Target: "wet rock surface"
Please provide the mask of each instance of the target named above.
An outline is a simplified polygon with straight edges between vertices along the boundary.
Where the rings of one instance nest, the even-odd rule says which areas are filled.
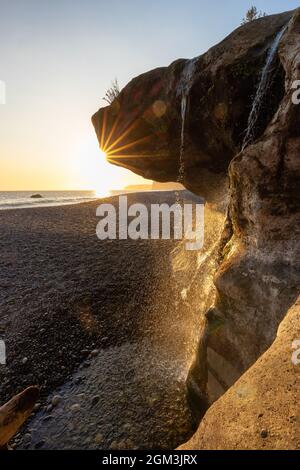
[[[188,381],[190,392],[202,402],[209,375],[226,391],[251,365],[253,383],[259,382],[262,371],[253,365],[269,347],[270,356],[285,352],[282,342],[271,348],[279,326],[299,296],[300,274],[300,201],[299,196],[300,174],[299,160],[300,138],[300,107],[292,102],[293,84],[299,79],[300,57],[299,41],[300,33],[300,9],[294,11],[262,18],[240,27],[205,54],[196,59],[189,84],[188,109],[183,127],[181,85],[191,62],[180,59],[166,68],[151,71],[132,80],[110,107],[99,110],[92,118],[101,145],[107,149],[109,159],[112,163],[130,168],[137,173],[162,181],[172,180],[182,173],[184,186],[211,200],[220,200],[226,192],[224,180],[228,175],[229,199],[227,217],[222,235],[219,239],[220,257],[214,278],[215,290],[210,295],[210,306],[203,316],[197,354]],[[216,424],[215,419],[222,417],[223,403],[226,420],[242,431],[241,440],[230,425],[221,428],[230,434],[218,438],[225,447],[260,446],[254,438],[250,439],[243,427],[248,419],[252,426],[255,419],[251,412],[251,402],[248,409],[241,404],[235,421],[231,418],[236,401],[225,398],[208,412],[208,422]],[[255,435],[271,448],[299,446],[293,435],[294,429],[287,416],[291,407],[294,414],[298,399],[299,386],[295,394],[288,394],[281,421],[282,431],[278,441],[269,441],[272,425],[255,427]],[[270,51],[274,54],[270,70],[271,80],[262,83],[268,88],[259,94],[260,104],[254,131],[247,146],[243,145],[254,101]],[[267,396],[266,407],[280,410],[281,396],[277,397],[278,380],[271,380],[273,370],[264,370],[266,377],[270,376],[270,381],[258,385],[263,397]],[[204,424],[195,438],[187,445],[212,448],[213,443],[217,444],[214,425],[206,433]],[[134,136],[123,130],[134,122]],[[180,132],[184,128],[184,153],[180,152],[182,140]],[[286,376],[282,373],[282,380],[295,381],[292,374]],[[159,107],[165,113],[157,113],[157,101],[162,102]],[[116,144],[113,143],[112,132],[117,134]],[[134,98],[143,96],[143,91],[147,91],[144,100]],[[125,145],[118,149],[120,141]]]

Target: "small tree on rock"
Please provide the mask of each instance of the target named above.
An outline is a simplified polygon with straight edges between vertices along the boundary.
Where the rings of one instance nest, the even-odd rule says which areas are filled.
[[[120,92],[120,90],[117,78],[115,78],[111,83],[111,87],[107,90],[103,99],[105,101],[109,104],[110,104],[119,96]]]
[[[247,12],[242,22],[242,25],[253,21],[259,18],[266,16],[266,13],[264,12],[258,11],[256,6],[251,6]]]

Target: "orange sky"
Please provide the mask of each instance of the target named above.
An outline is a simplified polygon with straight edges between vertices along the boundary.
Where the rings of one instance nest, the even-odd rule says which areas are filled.
[[[167,65],[179,57],[191,58],[202,53],[222,39],[239,25],[249,5],[249,0],[229,0],[225,2],[200,0],[151,0],[109,0],[77,0],[44,1],[36,0],[15,0],[11,2],[1,2],[0,21],[0,82],[6,83],[6,104],[0,104],[0,191],[11,190],[41,190],[94,189],[98,192],[144,182],[141,178],[123,169],[108,165],[100,154],[96,137],[90,119],[97,109],[105,104],[102,98],[113,80],[117,77],[121,87],[125,86],[132,78],[153,68]],[[272,13],[297,7],[299,2],[295,0],[256,0],[255,4],[260,10]]]
[[[0,178],[0,191],[19,190],[68,190],[92,189],[97,191],[99,195],[106,194],[109,189],[118,189],[130,184],[138,184],[148,182],[142,178],[124,169],[109,164],[100,150],[96,136],[88,114],[71,121],[73,127],[68,126],[68,111],[62,110],[59,115],[49,105],[44,123],[38,119],[39,110],[36,113],[36,117],[32,118],[32,109],[30,118],[26,116],[26,110],[20,110],[16,120],[15,116],[11,116],[9,103],[0,106],[0,118],[4,123],[0,130],[1,167]]]

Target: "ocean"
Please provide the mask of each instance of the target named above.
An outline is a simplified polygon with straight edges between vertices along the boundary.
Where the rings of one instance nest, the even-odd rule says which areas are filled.
[[[7,192],[0,192],[0,210],[11,209],[17,209],[35,207],[44,207],[64,205],[90,201],[97,198],[95,191],[9,191]],[[37,195],[37,194],[43,196],[40,198],[33,198],[30,196]]]
[[[78,191],[4,191],[0,192],[0,210],[15,209],[38,207],[45,207],[65,205],[76,204],[78,203],[92,201],[97,199],[126,194],[137,193],[145,193],[149,192],[142,189],[134,188],[136,189],[119,189],[109,191],[101,196],[92,190]],[[151,192],[169,192],[173,190],[151,190]],[[43,196],[38,198],[31,198],[35,195]],[[194,195],[197,201],[200,199]],[[191,198],[192,194],[193,193],[189,193]],[[186,192],[181,190],[178,192]]]

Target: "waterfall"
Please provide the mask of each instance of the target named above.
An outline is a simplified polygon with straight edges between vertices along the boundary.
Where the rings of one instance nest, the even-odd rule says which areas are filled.
[[[184,165],[184,156],[185,134],[185,128],[186,118],[188,106],[188,102],[190,90],[193,83],[194,75],[198,56],[188,61],[184,67],[178,89],[178,93],[181,97],[181,136],[180,149],[179,168],[177,182],[179,183],[183,183],[185,170]]]
[[[260,77],[259,83],[248,120],[247,128],[242,147],[243,151],[248,145],[252,143],[255,137],[255,129],[259,116],[262,105],[266,94],[270,85],[272,76],[272,66],[282,37],[288,26],[289,25],[285,25],[276,35],[272,44],[268,52],[266,62],[261,72]]]
[[[179,168],[176,182],[178,183],[184,184],[185,169],[184,162],[185,138],[185,128],[186,118],[188,110],[188,101],[191,87],[193,83],[196,66],[196,63],[199,57],[195,57],[195,58],[188,60],[184,66],[177,90],[177,96],[179,96],[181,100],[181,129],[180,138],[179,161]],[[183,244],[179,244],[174,250],[172,254],[175,260],[178,259],[178,254],[177,249],[179,249],[182,258],[182,249],[184,253]],[[176,201],[175,199],[176,204],[180,205],[184,202],[183,199],[180,195],[180,191],[176,190],[175,193]],[[177,273],[177,279],[174,278],[176,284],[179,292],[179,278]],[[173,274],[176,271],[173,265]]]
[[[182,74],[177,89],[177,97],[179,97],[181,101],[181,130],[180,137],[179,160],[179,168],[176,182],[178,183],[184,184],[185,170],[184,161],[185,139],[185,130],[186,118],[188,110],[188,103],[191,86],[192,86],[198,57],[197,57],[187,61],[183,69]],[[186,279],[185,278],[185,274],[189,272],[190,266],[190,260],[187,260],[184,242],[177,243],[171,254],[171,260],[173,276],[173,280],[175,287],[175,316],[177,316],[179,312],[179,306],[182,299],[182,293]],[[181,206],[184,202],[184,196],[181,196],[180,191],[176,189],[175,194],[175,203]],[[189,255],[192,256],[190,251]]]
[[[197,356],[197,384],[202,392],[205,373],[201,371],[206,369],[206,362],[200,357],[200,353],[205,354],[203,338],[201,331],[206,325],[204,314],[210,307],[214,295],[213,274],[216,269],[217,258],[219,243],[219,238],[224,225],[224,215],[206,204],[205,209],[205,219],[206,223],[205,242],[202,252],[185,251],[185,239],[177,243],[171,254],[172,269],[174,292],[174,318],[183,319],[183,329],[186,327],[196,332],[195,336],[190,338],[186,345],[188,354],[189,371]],[[198,57],[188,61],[183,69],[181,78],[177,90],[177,95],[181,101],[181,124],[179,164],[177,183],[184,183],[185,177],[185,170],[186,124],[189,108],[190,91],[194,81]],[[176,204],[184,204],[184,194],[180,197],[180,191],[176,191]],[[189,382],[194,378],[189,374]]]

